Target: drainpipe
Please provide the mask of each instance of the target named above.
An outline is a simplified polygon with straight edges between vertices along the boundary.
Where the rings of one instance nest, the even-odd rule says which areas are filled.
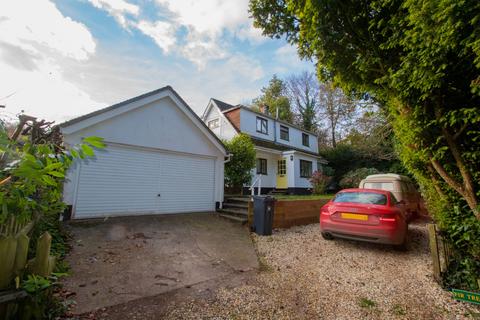
[[[277,142],[277,138],[276,131],[277,121],[279,117],[279,111],[278,106],[276,110],[276,115],[274,121],[274,140],[275,144]]]

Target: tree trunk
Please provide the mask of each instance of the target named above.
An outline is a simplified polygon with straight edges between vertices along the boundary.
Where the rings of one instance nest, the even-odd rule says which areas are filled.
[[[335,128],[332,124],[331,131],[332,143],[332,147],[335,148],[336,148],[335,130]]]

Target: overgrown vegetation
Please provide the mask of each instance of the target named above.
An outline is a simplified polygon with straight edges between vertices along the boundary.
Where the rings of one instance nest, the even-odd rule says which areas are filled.
[[[480,273],[480,238],[478,233],[480,220],[480,171],[478,167],[480,156],[480,4],[476,1],[395,0],[391,1],[354,0],[348,1],[287,1],[250,0],[250,8],[256,26],[262,28],[265,35],[276,37],[285,36],[290,43],[296,45],[301,56],[316,59],[318,75],[323,81],[331,81],[347,92],[360,97],[368,93],[388,114],[395,136],[397,151],[404,165],[420,185],[430,211],[444,232],[455,252],[455,258],[445,277],[448,285],[471,289],[479,289],[474,280]]]
[[[251,171],[255,166],[256,153],[253,142],[249,136],[244,134],[239,134],[229,141],[223,141],[229,153],[233,154],[231,157],[230,161],[225,164],[225,186],[230,193],[236,193],[240,192],[244,184],[247,184],[251,182]]]
[[[313,188],[313,194],[318,195],[324,194],[326,190],[326,188],[331,181],[332,180],[332,176],[326,174],[325,172],[321,171],[315,171],[310,179],[310,182]]]
[[[342,189],[347,188],[358,188],[361,181],[361,180],[365,179],[368,175],[378,174],[380,172],[375,168],[366,168],[365,167],[357,169],[347,172],[339,182],[340,186]]]
[[[48,231],[52,237],[50,254],[57,257],[57,271],[64,272],[66,267],[62,260],[68,250],[66,239],[66,233],[62,230],[59,218],[66,206],[62,200],[63,185],[66,173],[73,160],[77,158],[81,159],[94,155],[94,148],[104,148],[103,139],[96,137],[84,138],[83,143],[69,150],[65,150],[62,145],[62,138],[58,128],[44,121],[36,121],[33,117],[20,116],[20,121],[14,133],[7,132],[7,126],[0,121],[0,205],[2,209],[0,213],[0,226],[7,224],[33,222],[33,229],[29,235],[31,240],[29,244],[29,258],[33,257],[39,236]],[[12,281],[11,288],[21,287],[29,293],[30,297],[18,308],[16,316],[41,319],[55,316],[61,309],[56,308],[52,294],[57,278],[63,274],[55,273],[48,277],[23,272],[23,275],[18,275],[16,281]],[[17,234],[12,233],[5,236],[15,237]]]

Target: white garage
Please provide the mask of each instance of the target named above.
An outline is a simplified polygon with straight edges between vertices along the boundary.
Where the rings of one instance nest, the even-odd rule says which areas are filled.
[[[226,152],[223,145],[171,87],[166,87],[72,120],[60,125],[66,145],[72,146],[80,142],[83,137],[94,136],[102,137],[107,145],[105,149],[97,150],[94,158],[76,161],[69,172],[64,191],[64,201],[71,206],[73,219],[79,219],[112,216],[214,211],[216,206],[223,201],[223,174]]]

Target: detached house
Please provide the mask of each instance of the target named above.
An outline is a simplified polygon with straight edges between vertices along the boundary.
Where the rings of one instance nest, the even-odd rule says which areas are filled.
[[[202,119],[210,129],[221,139],[229,140],[239,133],[243,133],[249,135],[255,145],[256,153],[256,167],[252,173],[252,182],[258,182],[253,185],[257,193],[258,184],[261,184],[261,192],[266,193],[276,190],[280,190],[292,194],[306,194],[311,192],[311,184],[309,180],[313,172],[321,169],[321,165],[327,162],[318,155],[318,139],[316,134],[302,129],[284,121],[276,119],[265,112],[257,112],[242,105],[233,105],[211,98],[203,114]],[[245,186],[244,192],[248,192],[249,186]]]

